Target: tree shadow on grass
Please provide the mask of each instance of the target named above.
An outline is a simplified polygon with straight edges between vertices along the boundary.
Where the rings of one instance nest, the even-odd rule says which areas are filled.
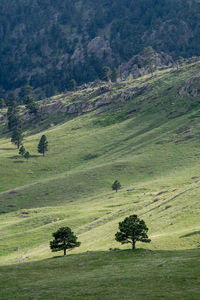
[[[9,159],[13,159],[12,160],[16,159],[20,159],[22,157],[18,155],[14,155],[14,156],[9,157]]]
[[[200,234],[200,231],[193,231],[195,232],[188,233],[184,235],[180,236],[180,238],[190,237],[191,236]]]
[[[16,150],[16,148],[0,148],[0,150],[10,151],[11,150]]]
[[[17,160],[22,159],[22,156],[18,155],[15,155],[10,157],[8,158],[12,160]],[[30,158],[34,158],[43,157],[41,155],[30,155]]]

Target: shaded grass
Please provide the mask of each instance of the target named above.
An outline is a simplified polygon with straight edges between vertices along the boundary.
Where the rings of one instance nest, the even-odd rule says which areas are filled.
[[[2,267],[0,273],[0,289],[1,299],[91,299],[106,299],[110,300],[115,299],[152,299],[190,299],[194,300],[199,298],[199,250],[169,251],[146,251],[138,248],[135,252],[129,251],[92,252],[76,255],[70,255],[65,258],[59,257],[35,263],[29,263]]]

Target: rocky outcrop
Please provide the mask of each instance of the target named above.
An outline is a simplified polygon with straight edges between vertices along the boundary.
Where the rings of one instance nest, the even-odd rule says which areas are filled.
[[[149,72],[148,68],[143,65],[143,56],[139,55],[135,55],[127,62],[120,65],[119,68],[120,77],[123,79],[125,79],[130,75],[131,75],[135,78],[137,78],[144,75],[149,73]],[[171,56],[163,52],[159,53],[155,53],[154,55],[153,66],[154,64],[154,69],[159,68],[170,67],[174,65],[174,62]]]
[[[112,64],[114,61],[113,53],[108,40],[104,40],[103,38],[99,37],[95,37],[95,38],[91,40],[88,44],[87,49],[87,53],[89,57],[93,55],[97,57],[98,59],[103,60],[104,60],[104,63],[107,63]]]
[[[183,96],[188,95],[186,96],[196,97],[200,95],[200,72],[198,72],[198,73],[191,77],[190,79],[186,80],[182,87],[179,90],[178,94],[179,96]]]

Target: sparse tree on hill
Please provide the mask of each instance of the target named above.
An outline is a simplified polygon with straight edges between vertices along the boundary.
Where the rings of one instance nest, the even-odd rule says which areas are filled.
[[[39,105],[35,102],[31,102],[27,104],[26,107],[29,111],[29,114],[34,114],[35,116],[38,115],[39,109]]]
[[[22,134],[21,129],[17,128],[19,129],[15,129],[12,134],[11,141],[12,143],[16,145],[19,150],[19,146],[21,145],[23,139],[23,135]]]
[[[25,152],[24,157],[28,162],[28,160],[30,157],[30,153],[28,151],[26,152]]]
[[[117,180],[116,179],[112,185],[112,189],[116,191],[117,192],[121,187],[121,185],[119,181]]]
[[[21,90],[20,95],[22,99],[22,101],[26,106],[26,107],[28,110],[29,114],[34,114],[35,116],[38,115],[39,110],[39,106],[37,102],[36,101],[35,95],[32,87],[28,85]]]
[[[110,68],[108,66],[104,66],[102,69],[101,74],[101,78],[100,79],[104,81],[109,81],[110,79],[110,74],[111,76],[110,72]]]
[[[135,245],[137,241],[148,243],[152,241],[147,236],[148,229],[144,221],[145,220],[141,220],[136,216],[138,215],[132,215],[124,219],[124,221],[120,222],[119,225],[119,229],[120,231],[115,234],[115,237],[116,241],[120,242],[123,244],[127,243],[131,243],[132,245],[132,249],[135,249]]]
[[[18,108],[14,105],[10,105],[8,106],[7,115],[8,122],[7,125],[9,130],[14,130],[21,127],[22,123],[20,118],[19,115]]]
[[[25,147],[22,145],[19,150],[19,154],[23,157],[26,152]]]
[[[17,105],[17,103],[15,95],[13,93],[9,93],[8,97],[7,98],[7,102],[9,106],[16,107]]]
[[[64,252],[64,256],[66,256],[66,250],[68,249],[72,249],[76,247],[79,247],[81,243],[77,241],[77,237],[76,236],[71,230],[69,227],[61,227],[63,228],[59,228],[56,232],[52,234],[54,238],[54,240],[52,241],[50,241],[50,247],[53,253],[54,252],[63,250]]]
[[[4,108],[6,106],[5,101],[3,98],[0,98],[0,108]]]
[[[30,85],[26,85],[28,86],[23,87],[20,93],[21,101],[22,102],[27,105],[28,104],[35,101],[35,97],[34,94],[33,89]]]
[[[48,144],[47,137],[44,135],[43,134],[39,142],[38,147],[38,152],[42,154],[44,155],[42,156],[45,156],[45,152],[49,151],[48,150]]]
[[[75,90],[77,86],[77,82],[73,79],[71,79],[69,83],[69,88],[71,91]]]
[[[150,46],[145,48],[144,47],[143,53],[144,59],[143,57],[143,62],[146,67],[150,70],[151,74],[153,74],[154,60],[154,53],[155,55],[154,49]]]
[[[111,73],[110,78],[112,82],[116,82],[119,76],[119,74],[117,68],[114,68],[112,72]]]

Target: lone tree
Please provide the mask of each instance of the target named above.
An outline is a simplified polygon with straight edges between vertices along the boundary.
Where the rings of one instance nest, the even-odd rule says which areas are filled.
[[[150,70],[151,74],[153,74],[154,60],[155,60],[154,56],[155,54],[154,49],[150,46],[149,46],[145,48],[144,47],[143,52],[144,60],[143,60],[145,67],[146,65],[149,70]]]
[[[145,220],[141,220],[136,216],[138,215],[132,215],[130,216],[125,218],[124,221],[120,222],[119,224],[119,228],[120,232],[115,233],[115,237],[116,241],[120,242],[123,244],[127,243],[131,243],[132,245],[132,249],[135,249],[135,245],[137,241],[148,243],[152,241],[147,236],[148,229],[144,221]]]
[[[117,68],[114,68],[112,72],[111,73],[110,77],[112,82],[116,82],[118,77],[119,77],[119,74]]]
[[[54,238],[54,240],[52,241],[50,241],[50,247],[53,253],[54,252],[63,250],[64,252],[64,256],[66,256],[66,250],[68,249],[72,249],[76,247],[79,247],[81,243],[77,241],[77,237],[76,236],[71,230],[69,227],[61,227],[56,232],[52,234]]]
[[[19,129],[15,129],[12,134],[11,138],[11,142],[16,145],[19,150],[19,146],[21,145],[23,139],[23,135],[22,134],[21,129],[17,128]]]
[[[30,153],[28,151],[26,152],[25,152],[24,157],[28,162],[28,160],[30,157]]]
[[[121,187],[121,185],[119,181],[118,180],[114,180],[116,181],[112,184],[112,189],[116,191],[117,192]]]
[[[22,145],[19,150],[19,154],[23,157],[26,152],[25,147]]]
[[[38,152],[42,154],[44,155],[42,156],[45,156],[45,152],[49,151],[48,150],[48,144],[47,137],[44,135],[43,134],[39,142],[38,147]]]
[[[108,66],[104,66],[101,71],[100,79],[104,81],[109,81],[110,79],[110,74],[111,76],[110,72],[110,68]]]

